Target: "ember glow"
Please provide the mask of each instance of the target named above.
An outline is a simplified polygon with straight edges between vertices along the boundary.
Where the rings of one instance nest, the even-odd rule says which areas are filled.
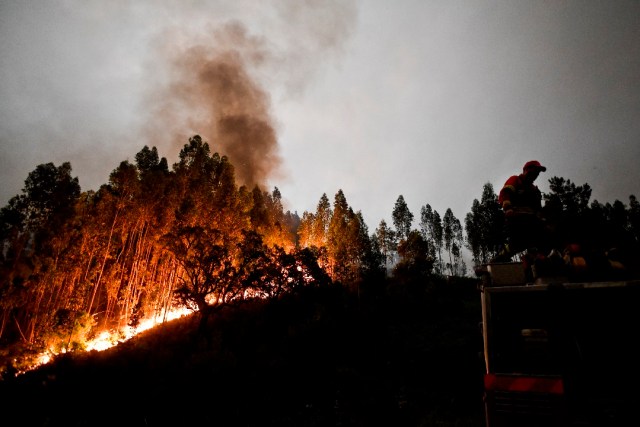
[[[185,308],[170,310],[162,316],[157,316],[141,321],[136,328],[127,326],[119,330],[103,331],[96,337],[90,340],[86,344],[85,351],[101,351],[106,350],[130,339],[137,335],[162,323],[183,317],[192,313],[192,310]],[[67,353],[66,348],[60,352],[56,352],[51,348],[47,351],[39,356],[36,363],[25,371],[18,372],[21,374],[27,371],[48,363],[57,355]]]

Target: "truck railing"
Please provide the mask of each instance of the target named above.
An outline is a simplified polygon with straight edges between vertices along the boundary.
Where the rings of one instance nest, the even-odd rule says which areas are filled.
[[[637,344],[640,328],[640,280],[596,281],[571,282],[560,276],[541,278],[528,282],[524,281],[520,262],[486,265],[479,286],[482,302],[482,330],[485,362],[484,395],[487,427],[518,426],[567,426],[596,427],[623,426],[640,405],[640,351]]]

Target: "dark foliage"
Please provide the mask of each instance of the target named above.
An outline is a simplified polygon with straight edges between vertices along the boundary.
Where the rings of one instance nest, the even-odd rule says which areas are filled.
[[[398,291],[399,284],[389,284],[396,291],[362,299],[338,285],[302,289],[274,300],[254,302],[218,313],[210,318],[205,333],[198,331],[196,318],[183,318],[154,329],[105,352],[75,353],[60,356],[46,366],[0,383],[3,410],[0,419],[2,426],[110,426],[114,425],[151,426],[215,425],[220,426],[477,426],[482,425],[481,362],[481,339],[477,326],[480,319],[479,300],[473,279],[461,279],[451,282],[432,281],[422,294]]]

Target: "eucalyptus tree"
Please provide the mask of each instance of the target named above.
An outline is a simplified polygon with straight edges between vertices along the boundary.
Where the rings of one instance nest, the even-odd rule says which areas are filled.
[[[414,218],[413,213],[409,210],[408,206],[405,201],[404,197],[401,194],[397,199],[393,209],[392,214],[393,223],[395,227],[398,239],[401,240],[407,239],[411,230],[413,219]]]
[[[25,213],[21,208],[21,196],[14,196],[9,201],[7,205],[0,210],[0,242],[2,246],[0,253],[0,312],[1,316],[0,327],[0,338],[10,342],[18,339],[19,329],[15,329],[15,323],[11,321],[16,311],[23,307],[26,301],[27,290],[23,284],[28,276],[30,270],[28,260],[22,253],[26,247],[29,240],[29,234],[24,231],[24,221]],[[9,328],[11,337],[7,338],[6,332]]]
[[[356,233],[357,249],[359,260],[360,279],[365,283],[381,281],[386,275],[386,258],[383,254],[378,244],[376,234],[369,234],[369,230],[365,222],[361,211],[356,211],[354,224],[357,226],[352,228]]]
[[[279,246],[284,248],[289,251],[293,250],[295,246],[295,232],[290,229],[289,224],[289,219],[285,213],[282,202],[282,197],[279,188],[275,187],[270,194],[265,192],[265,199],[271,227],[270,233],[264,237],[265,243],[269,246]]]
[[[105,314],[113,319],[105,319],[110,322],[120,318],[126,325],[137,326],[139,320],[170,309],[169,293],[174,281],[172,273],[174,269],[159,242],[160,237],[164,234],[175,217],[173,214],[175,199],[172,195],[173,174],[169,172],[166,159],[159,157],[156,147],[149,148],[146,144],[136,155],[135,174],[137,192],[130,204],[130,208],[125,214],[122,230],[122,245],[115,265],[111,272],[113,278]]]
[[[461,269],[461,263],[463,262],[461,258],[461,248],[463,244],[463,231],[461,223],[454,215],[451,209],[449,207],[445,213],[443,220],[443,233],[445,248],[449,256],[449,273],[452,275],[458,275]]]
[[[177,221],[185,227],[196,226],[201,223],[212,221],[213,208],[214,196],[219,186],[217,169],[221,166],[222,158],[216,153],[212,154],[208,143],[202,140],[201,136],[197,135],[189,139],[189,143],[184,145],[179,154],[179,161],[172,166],[175,176],[174,196],[176,200],[175,212]]]
[[[286,293],[293,293],[304,287],[314,287],[321,286],[331,283],[330,279],[326,272],[318,266],[316,254],[309,248],[302,249],[298,248],[288,251],[278,246],[270,247],[261,243],[257,234],[253,238],[245,239],[248,244],[243,245],[240,281],[246,297],[277,298]]]
[[[239,190],[235,181],[235,170],[227,157],[211,152],[209,144],[197,135],[192,137],[179,153],[179,162],[173,165],[177,183],[176,188],[176,220],[179,226],[195,226],[206,223],[212,228],[220,230],[229,239],[241,240],[241,231],[251,228],[250,218],[251,198],[243,196],[244,192]]]
[[[549,184],[550,192],[543,195],[545,206],[548,211],[550,208],[560,210],[566,215],[574,217],[583,213],[588,209],[590,197],[592,192],[591,187],[587,184],[577,186],[570,180],[555,176],[549,179]]]
[[[252,228],[262,235],[265,235],[270,226],[270,218],[265,199],[266,199],[266,195],[258,185],[255,185],[251,193],[252,195],[252,205],[249,214]]]
[[[474,199],[471,210],[465,217],[465,227],[468,247],[472,253],[473,261],[477,264],[482,264],[487,262],[498,253],[504,241],[504,235],[503,231],[504,221],[504,215],[501,208],[491,183],[484,183],[481,200]]]
[[[289,232],[289,236],[293,239],[294,247],[300,247],[299,235],[298,231],[301,224],[301,218],[298,216],[297,211],[292,212],[288,209],[284,214],[284,224],[286,228]]]
[[[153,175],[154,172],[159,172],[165,174],[169,172],[167,160],[163,156],[161,159],[155,146],[150,149],[146,144],[135,156],[137,169],[140,173],[142,182],[147,175]]]
[[[312,247],[313,245],[313,227],[315,218],[313,213],[306,211],[304,211],[297,230],[298,242],[299,247],[303,248]]]
[[[177,301],[188,308],[195,309],[200,313],[203,322],[205,322],[211,307],[221,307],[239,297],[242,291],[237,282],[238,269],[233,258],[233,248],[226,243],[219,230],[198,225],[196,226],[183,226],[177,228],[163,237],[167,248],[173,255],[181,268],[181,274],[178,275],[179,283],[173,294]]]
[[[64,276],[59,274],[58,269],[61,260],[73,245],[77,235],[74,225],[76,203],[80,195],[78,179],[71,176],[71,163],[65,162],[58,168],[52,163],[38,165],[28,176],[21,194],[10,199],[9,204],[0,211],[0,226],[2,241],[2,276],[0,280],[0,292],[3,296],[2,308],[3,330],[6,326],[9,315],[13,318],[18,331],[26,341],[33,342],[51,322],[52,318],[49,313],[54,310],[52,304],[60,290]]]
[[[563,247],[570,243],[579,243],[584,244],[595,237],[602,230],[594,230],[590,223],[596,218],[591,218],[596,211],[590,212],[589,205],[592,190],[588,184],[578,186],[570,180],[555,176],[548,180],[550,192],[543,194],[544,205],[543,210],[546,228],[554,232],[548,237],[554,245]]]
[[[102,186],[98,192],[96,202],[99,206],[95,220],[98,226],[91,229],[97,234],[92,243],[97,247],[96,268],[91,278],[91,289],[85,309],[91,314],[99,313],[105,327],[108,326],[110,316],[119,317],[120,313],[113,311],[119,302],[120,288],[129,286],[128,279],[132,263],[129,256],[132,243],[131,237],[139,221],[141,211],[140,206],[141,185],[137,167],[125,159],[110,174],[108,183]],[[130,307],[125,307],[124,319]]]
[[[387,268],[393,264],[394,256],[397,250],[397,240],[395,231],[387,225],[386,221],[384,219],[380,221],[378,228],[375,231],[375,239],[378,247],[383,257],[385,267]]]
[[[177,273],[179,284],[174,293],[177,299],[183,304],[200,311],[204,322],[212,306],[223,306],[244,297],[243,276],[249,268],[249,260],[255,261],[259,255],[248,257],[247,253],[261,254],[263,250],[262,236],[252,228],[252,219],[259,229],[269,226],[269,217],[262,193],[259,188],[249,192],[243,187],[236,187],[234,168],[227,157],[211,152],[209,145],[196,135],[184,146],[179,155],[180,161],[173,166],[177,182],[175,219],[162,239],[166,248],[180,267]]]
[[[348,231],[349,223],[353,214],[348,204],[345,195],[341,189],[335,194],[332,214],[330,220],[327,235],[328,235],[327,248],[329,259],[329,267],[330,275],[336,280],[346,279],[349,276],[348,271],[351,270],[349,256],[350,236]]]
[[[27,214],[25,207],[25,195],[18,195],[11,198],[8,202],[8,204],[0,209],[0,241],[2,244],[2,251],[0,251],[0,256],[2,260],[2,265],[10,269],[16,266],[23,258],[22,254],[32,236],[27,231],[27,227],[25,221]]]
[[[173,217],[170,212],[172,208],[171,191],[171,186],[173,179],[172,173],[169,171],[167,161],[164,157],[160,158],[156,147],[149,148],[146,144],[135,156],[140,184],[140,192],[137,205],[143,210],[142,215],[145,222],[155,229],[153,233],[161,233],[167,223],[171,221]]]
[[[295,246],[295,238],[294,233],[290,230],[287,217],[284,212],[279,189],[275,187],[271,194],[262,190],[256,185],[252,191],[252,202],[250,211],[251,225],[262,237],[266,245],[271,246],[279,246],[291,251]]]
[[[314,220],[312,226],[312,246],[321,247],[326,247],[328,242],[328,232],[333,213],[329,200],[325,192],[323,193],[317,205],[315,214],[313,215]]]
[[[406,286],[410,292],[419,292],[426,289],[426,284],[433,268],[433,258],[429,256],[429,244],[418,230],[412,230],[407,237],[400,242],[398,246],[399,261],[393,269],[393,276],[396,282],[401,285]]]
[[[67,277],[66,264],[62,261],[68,253],[72,251],[78,236],[77,228],[74,221],[76,204],[80,195],[80,187],[78,178],[71,175],[72,168],[70,162],[64,162],[58,168],[51,163],[40,165],[30,174],[25,182],[26,224],[32,239],[30,261],[34,266],[29,280],[32,306],[28,309],[31,315],[28,331],[28,339],[32,342],[55,324],[54,314],[61,308],[72,308],[75,316],[83,315],[70,304],[74,300],[66,300],[61,294],[67,295],[65,287]]]
[[[309,248],[317,257],[318,261],[322,268],[329,269],[328,248],[328,235],[329,225],[333,214],[329,200],[325,192],[323,193],[318,202],[315,213],[304,211],[297,232],[298,242],[299,248]]]
[[[243,230],[241,239],[230,246],[224,235],[218,230],[201,226],[194,227],[182,227],[164,237],[168,250],[173,253],[182,270],[174,295],[178,303],[189,308],[196,309],[200,316],[200,327],[204,328],[211,313],[253,298],[274,298],[303,286],[319,286],[329,282],[327,275],[318,267],[316,257],[308,250],[296,250],[289,252],[278,246],[269,246],[264,243],[260,234],[253,230]]]
[[[382,258],[380,253],[375,252],[375,246],[372,244],[368,229],[360,210],[354,213],[353,209],[349,206],[347,219],[346,238],[346,264],[349,266],[347,282],[351,285],[356,285],[359,293],[360,289],[360,284],[366,279],[372,279],[382,271]]]
[[[443,232],[443,227],[441,218],[438,212],[432,208],[428,203],[421,208],[420,229],[424,237],[430,245],[430,255],[438,261],[435,264],[436,272],[442,273],[443,269],[442,264]]]

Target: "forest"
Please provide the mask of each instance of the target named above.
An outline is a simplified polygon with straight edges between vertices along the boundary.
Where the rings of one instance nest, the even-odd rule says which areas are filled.
[[[461,222],[449,208],[442,216],[427,203],[422,207],[414,227],[414,216],[400,194],[392,211],[393,225],[382,220],[371,233],[360,212],[350,207],[344,193],[339,188],[332,202],[322,193],[315,212],[284,212],[280,190],[237,185],[232,163],[196,134],[181,149],[178,162],[170,167],[155,147],[144,146],[135,156],[135,163],[121,161],[98,191],[82,191],[69,163],[40,165],[27,176],[22,193],[10,199],[0,211],[0,239],[3,245],[0,267],[0,375],[5,383],[34,366],[43,353],[65,360],[64,355],[84,351],[88,341],[102,332],[134,328],[147,318],[163,319],[176,309],[185,308],[195,313],[195,336],[210,336],[211,322],[221,322],[228,311],[247,313],[247,307],[271,307],[304,294],[305,298],[332,289],[348,307],[379,315],[385,303],[398,305],[389,311],[402,313],[402,304],[425,303],[435,314],[445,305],[473,301],[466,290],[452,297],[452,288],[473,289],[473,273],[462,259],[463,248],[472,254],[474,266],[488,262],[502,248],[504,218],[492,184],[478,185],[481,193]],[[579,243],[595,267],[601,256],[614,248],[617,258],[633,276],[637,274],[640,257],[640,203],[630,194],[628,205],[618,200],[611,203],[592,202],[589,184],[578,185],[563,177],[550,178],[550,192],[543,195],[546,216],[560,234],[562,244]],[[472,324],[478,312],[458,313]]]

